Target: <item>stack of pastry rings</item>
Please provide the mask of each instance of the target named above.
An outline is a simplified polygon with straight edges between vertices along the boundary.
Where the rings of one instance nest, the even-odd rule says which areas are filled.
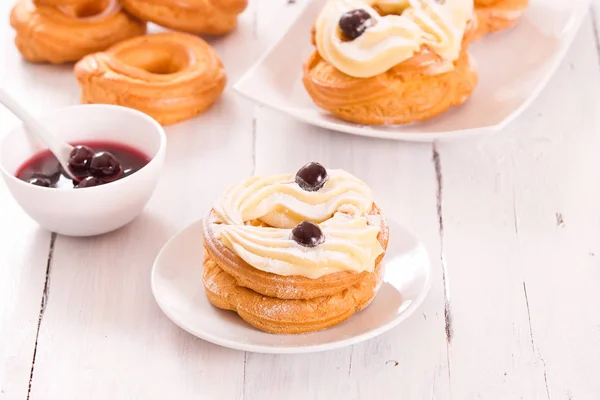
[[[130,15],[123,10],[118,0],[34,0],[19,0],[13,8],[10,17],[10,23],[16,31],[15,44],[26,60],[34,62],[64,63],[77,61],[88,54],[105,49],[116,43],[125,39],[145,34],[146,30],[146,23]]]
[[[214,210],[203,222],[203,239],[206,252],[203,262],[203,277],[206,294],[212,304],[222,309],[235,311],[243,319],[251,325],[266,332],[284,334],[296,334],[322,330],[338,324],[369,305],[375,296],[380,285],[383,272],[382,262],[389,239],[389,229],[380,209],[374,203],[370,215],[380,216],[380,231],[377,238],[384,251],[376,260],[374,270],[357,273],[344,271],[325,275],[315,279],[295,275],[283,276],[267,272],[254,268],[220,242],[213,229],[217,218]]]
[[[85,57],[75,65],[75,75],[82,89],[82,103],[100,103],[121,105],[139,110],[151,116],[163,125],[172,124],[192,117],[199,114],[211,105],[222,92],[226,83],[225,72],[221,61],[213,48],[200,38],[189,34],[171,32],[137,37],[121,42],[104,52],[95,53]]]

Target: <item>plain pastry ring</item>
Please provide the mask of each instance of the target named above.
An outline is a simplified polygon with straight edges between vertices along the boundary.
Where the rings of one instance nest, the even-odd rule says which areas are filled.
[[[225,87],[226,77],[222,63],[214,49],[203,40],[193,35],[172,32],[138,37],[117,44],[106,51],[89,55],[75,65],[75,74],[82,89],[82,103],[91,103],[115,104],[139,110],[151,116],[163,125],[172,124],[198,115],[211,105],[219,96]]]
[[[198,34],[219,35],[227,33],[234,29],[237,24],[237,17],[247,6],[247,0],[120,0],[124,7],[132,14],[140,18],[174,30]]]
[[[91,53],[103,50],[120,41],[128,38],[145,34],[146,30],[146,23],[132,17],[123,11],[117,0],[107,0],[68,6],[55,7],[34,5],[31,0],[21,0],[13,7],[10,17],[10,23],[16,31],[15,44],[25,59],[34,62],[46,62],[57,63],[74,62]]]

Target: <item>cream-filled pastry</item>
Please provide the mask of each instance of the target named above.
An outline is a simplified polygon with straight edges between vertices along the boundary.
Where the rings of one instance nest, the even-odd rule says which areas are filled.
[[[359,78],[369,78],[385,72],[396,65],[408,60],[420,52],[424,47],[436,54],[444,61],[451,63],[459,58],[462,48],[464,33],[473,16],[473,0],[447,0],[443,5],[434,1],[378,0],[330,0],[317,19],[315,39],[317,48],[323,59],[345,74]],[[347,40],[358,33],[361,28],[345,27],[353,22],[356,10],[362,10],[365,19],[363,32],[353,40]],[[379,9],[389,14],[381,16]],[[342,17],[350,13],[349,17]]]
[[[215,306],[236,311],[245,320],[257,328],[273,333],[300,333],[323,329],[341,322],[368,304],[376,294],[382,271],[381,263],[388,241],[388,229],[385,219],[373,201],[371,191],[365,183],[347,172],[340,170],[328,170],[318,163],[309,163],[293,175],[277,175],[251,178],[227,189],[217,201],[203,223],[206,254],[204,261],[204,285],[209,299]]]
[[[370,124],[400,124],[428,119],[468,99],[477,82],[477,72],[467,52],[468,45],[475,27],[473,0],[448,0],[441,2],[434,0],[329,0],[315,22],[313,40],[316,50],[304,66],[304,85],[316,104],[341,118],[354,122]]]

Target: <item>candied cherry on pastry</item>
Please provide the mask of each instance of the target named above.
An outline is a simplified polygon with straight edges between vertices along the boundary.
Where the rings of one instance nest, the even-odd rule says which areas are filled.
[[[326,182],[328,178],[327,171],[325,167],[319,163],[315,162],[308,163],[298,170],[295,177],[295,181],[303,190],[308,191],[317,191],[323,187]]]
[[[15,44],[25,59],[32,62],[48,62],[56,64],[74,62],[91,53],[103,50],[118,42],[128,38],[145,34],[146,30],[146,23],[126,13],[117,0],[90,0],[64,3],[53,5],[34,5],[31,0],[19,0],[12,9],[10,16],[10,24],[16,31]]]
[[[311,248],[316,246],[323,242],[324,239],[322,231],[318,225],[309,221],[303,221],[294,228],[292,230],[292,239],[297,243],[302,246]]]
[[[143,20],[149,21],[173,30],[196,34],[219,35],[229,33],[237,26],[237,17],[247,6],[249,0],[119,0],[125,9],[133,15]]]
[[[344,13],[339,20],[339,27],[345,38],[353,40],[361,36],[368,27],[372,25],[373,21],[371,16],[365,9],[357,9]]]

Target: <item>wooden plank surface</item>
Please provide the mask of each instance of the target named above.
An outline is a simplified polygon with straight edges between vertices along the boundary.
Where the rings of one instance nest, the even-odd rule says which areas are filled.
[[[591,367],[600,365],[600,297],[597,253],[600,210],[598,156],[600,149],[598,140],[599,70],[594,56],[596,45],[592,21],[588,17],[560,69],[534,105],[502,134],[476,143],[439,144],[443,181],[443,199],[444,251],[450,272],[451,302],[454,337],[450,347],[451,382],[453,399],[579,399],[591,399],[600,397],[599,381],[584,378]]]
[[[355,137],[311,127],[248,103],[229,89],[215,107],[196,120],[168,128],[169,145],[164,176],[146,212],[132,224],[111,234],[91,239],[55,238],[40,229],[21,212],[0,183],[0,399],[264,399],[368,399],[381,397],[407,399],[600,399],[600,384],[595,377],[600,366],[600,166],[597,111],[600,104],[600,67],[598,63],[598,11],[595,7],[558,72],[533,106],[504,132],[493,137],[448,144],[411,144]],[[161,313],[150,294],[149,273],[155,255],[170,236],[203,214],[226,185],[249,176],[295,170],[309,160],[345,169],[367,181],[387,216],[411,228],[422,238],[431,254],[435,278],[431,293],[418,313],[392,331],[368,342],[331,352],[289,356],[249,354],[213,346],[180,330]],[[11,43],[11,31],[6,24],[0,27],[0,83],[21,96],[35,113],[78,102],[79,91],[69,68],[23,64]],[[306,0],[296,2],[255,0],[244,14],[238,32],[212,41],[225,63],[232,84],[289,25]],[[1,131],[16,121],[0,109]],[[0,2],[0,15],[7,15],[10,2]]]
[[[25,399],[28,391],[38,325],[38,319],[45,300],[44,290],[48,266],[48,255],[50,247],[51,234],[42,230],[22,212],[10,195],[3,181],[0,185],[0,398],[13,399]],[[20,57],[12,43],[12,30],[6,22],[0,25],[0,84],[18,93],[20,86],[28,81],[38,83],[39,70],[29,70],[25,72],[21,66]],[[0,135],[19,122],[6,110],[0,106]],[[43,111],[46,101],[52,101],[52,97],[40,96],[29,100],[28,105],[35,112]],[[8,5],[3,1],[0,5],[0,16],[4,17],[8,15]]]
[[[41,325],[30,399],[97,399],[236,398],[242,390],[244,369],[244,353],[233,351],[204,342],[179,329],[162,314],[152,296],[149,283],[150,271],[155,256],[168,239],[179,230],[204,215],[216,197],[233,181],[250,176],[253,162],[252,130],[253,122],[253,108],[229,90],[208,112],[191,121],[167,128],[168,142],[166,166],[160,183],[144,214],[131,224],[117,232],[91,239],[58,238],[55,244],[49,302]],[[243,38],[253,37],[255,12],[253,3],[244,15],[236,32],[227,37],[211,40],[226,66],[230,85],[255,61],[258,49]],[[74,81],[61,89],[76,94],[79,89]],[[228,376],[228,385],[219,384],[223,376]]]

